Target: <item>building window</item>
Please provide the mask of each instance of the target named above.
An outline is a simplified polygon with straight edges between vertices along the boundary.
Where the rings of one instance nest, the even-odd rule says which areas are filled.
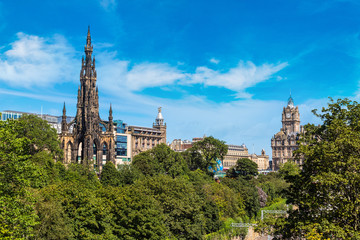
[[[116,149],[115,149],[117,157],[118,156],[127,156],[127,136],[119,135],[117,135],[116,138]]]

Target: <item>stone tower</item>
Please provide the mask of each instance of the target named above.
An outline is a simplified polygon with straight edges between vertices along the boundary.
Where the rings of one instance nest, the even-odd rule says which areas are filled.
[[[158,114],[155,120],[155,123],[153,123],[153,128],[161,131],[161,134],[162,142],[166,144],[166,123],[164,123],[164,119],[161,112],[161,107],[159,107],[158,110]]]
[[[97,79],[97,75],[95,67],[95,57],[92,57],[93,48],[91,41],[90,29],[89,27],[87,37],[86,44],[84,49],[85,53],[85,60],[83,56],[82,61],[80,75],[80,85],[78,89],[77,104],[77,112],[73,121],[69,123],[66,123],[66,111],[64,103],[62,122],[62,130],[60,134],[60,138],[65,155],[65,163],[76,162],[80,162],[84,164],[90,164],[92,161],[97,168],[101,171],[103,160],[114,162],[115,148],[115,136],[113,131],[112,112],[111,105],[109,112],[109,121],[106,122],[102,120],[99,115],[99,104],[98,89],[96,83]],[[72,128],[72,132],[68,131]]]
[[[299,133],[300,131],[300,116],[299,111],[297,106],[295,107],[294,108],[294,103],[292,97],[290,96],[288,100],[288,102],[287,106],[283,108],[282,119],[282,128],[284,132],[288,135],[291,133]]]
[[[282,117],[282,127],[279,132],[274,135],[271,140],[273,170],[278,170],[280,166],[289,160],[294,160],[293,151],[297,150],[298,146],[297,141],[299,137],[299,134],[303,131],[300,125],[300,115],[299,110],[297,106],[295,107],[292,97],[290,95],[287,106],[283,108]],[[298,164],[302,164],[299,161]]]

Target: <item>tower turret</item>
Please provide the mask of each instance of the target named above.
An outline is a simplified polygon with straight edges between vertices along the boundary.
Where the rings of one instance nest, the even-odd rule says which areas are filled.
[[[61,131],[63,132],[67,132],[68,128],[67,130],[67,126],[66,117],[67,119],[66,114],[66,110],[65,103],[64,101],[63,112],[62,118]]]
[[[164,119],[162,115],[162,109],[160,106],[158,109],[158,113],[156,119],[155,118],[155,123],[153,124],[153,128],[158,129],[162,132],[163,143],[166,143],[166,123],[164,123]]]
[[[158,126],[163,126],[164,124],[164,119],[162,115],[161,110],[163,108],[159,107],[158,110],[158,114],[155,120],[155,124],[153,125]]]
[[[113,131],[113,121],[112,110],[112,106],[110,103],[109,116],[108,131],[111,132]]]

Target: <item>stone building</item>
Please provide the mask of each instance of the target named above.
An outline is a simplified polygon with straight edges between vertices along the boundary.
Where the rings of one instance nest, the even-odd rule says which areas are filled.
[[[164,119],[161,110],[161,106],[158,109],[158,114],[156,118],[152,128],[147,127],[133,126],[128,126],[126,133],[131,135],[131,139],[132,157],[144,151],[150,150],[157,145],[162,143],[166,143],[166,123],[164,123]]]
[[[108,161],[114,162],[115,146],[115,139],[112,112],[111,105],[110,107],[108,121],[103,121],[99,115],[99,104],[98,89],[96,83],[97,79],[97,75],[95,67],[95,58],[92,57],[93,48],[91,41],[90,29],[88,29],[87,39],[84,51],[85,51],[85,60],[83,56],[82,61],[80,75],[80,85],[78,90],[77,105],[77,112],[74,120],[69,123],[67,121],[65,103],[64,103],[60,137],[61,145],[64,151],[64,157],[65,163],[76,162],[80,162],[83,164],[89,164],[93,162],[95,166],[101,171],[104,157]],[[69,131],[72,126],[73,131]]]
[[[171,149],[177,152],[181,152],[185,151],[190,148],[192,147],[192,142],[188,140],[174,139],[169,146]]]
[[[273,170],[278,170],[280,166],[289,160],[294,160],[293,152],[298,149],[298,145],[297,141],[299,138],[299,133],[303,132],[303,128],[300,124],[300,115],[299,110],[297,106],[295,107],[292,97],[290,95],[287,106],[283,108],[282,117],[282,127],[279,132],[274,135],[271,140],[272,156],[272,166]],[[300,159],[298,164],[301,165]]]
[[[261,155],[253,154],[249,154],[248,149],[245,144],[240,145],[228,145],[228,150],[227,155],[225,155],[222,163],[224,171],[236,165],[238,159],[243,158],[247,158],[255,162],[258,166],[258,170],[265,170],[269,169],[269,155],[266,155],[265,150],[262,150]],[[171,144],[170,143],[170,148],[175,151],[180,152],[186,151],[187,149],[191,148],[194,143],[203,140],[206,136],[202,138],[193,138],[192,141],[177,139],[173,140]]]
[[[243,145],[228,145],[228,151],[223,160],[223,164],[224,170],[226,170],[236,165],[238,159],[243,158],[247,158],[255,162],[258,166],[258,170],[265,170],[269,168],[269,155],[266,155],[264,148],[261,152],[261,155],[253,154],[249,154],[248,149],[245,144],[241,144]]]
[[[33,113],[25,112],[10,110],[7,110],[0,112],[0,119],[1,121],[5,121],[9,119],[11,119],[15,120],[19,118],[24,115],[34,115],[39,117],[42,119],[47,121],[50,126],[56,130],[58,134],[61,133],[61,126],[62,118],[61,116],[57,116],[46,114]],[[74,118],[70,116],[67,116],[67,122],[69,122],[73,120]],[[71,127],[68,131],[72,131]]]

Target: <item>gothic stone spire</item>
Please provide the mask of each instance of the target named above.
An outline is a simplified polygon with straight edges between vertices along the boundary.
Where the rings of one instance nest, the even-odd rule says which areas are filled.
[[[62,121],[61,126],[61,130],[62,132],[66,132],[67,130],[67,126],[66,117],[67,119],[66,115],[66,111],[65,102],[64,103],[63,110]]]
[[[110,103],[109,116],[108,131],[111,132],[113,131],[113,121],[112,110],[112,106]]]
[[[85,55],[85,61],[83,58],[81,69],[80,80],[81,86],[78,92],[78,101],[76,121],[77,123],[77,132],[84,134],[87,134],[95,130],[99,129],[99,124],[100,120],[99,115],[99,108],[96,81],[95,59],[92,58],[93,47],[91,43],[90,27],[89,26],[86,42],[85,49],[84,47]]]
[[[103,133],[101,127],[105,122],[100,119],[99,112],[99,104],[98,91],[96,83],[97,79],[95,67],[95,59],[92,55],[93,49],[91,42],[90,27],[87,34],[86,43],[84,49],[85,55],[82,59],[80,75],[80,86],[78,90],[78,96],[76,116],[75,119],[68,124],[66,122],[66,112],[65,105],[63,112],[62,131],[60,137],[65,155],[65,163],[76,162],[81,158],[81,163],[86,165],[91,163],[93,161],[99,167],[99,171],[101,171],[103,159],[103,146],[106,145],[108,149],[107,153],[106,160],[114,162],[115,159],[114,154],[115,153],[114,142],[115,137],[113,131]],[[113,127],[112,120],[112,110],[110,107],[109,121]],[[71,133],[68,130],[68,126],[73,126]]]

